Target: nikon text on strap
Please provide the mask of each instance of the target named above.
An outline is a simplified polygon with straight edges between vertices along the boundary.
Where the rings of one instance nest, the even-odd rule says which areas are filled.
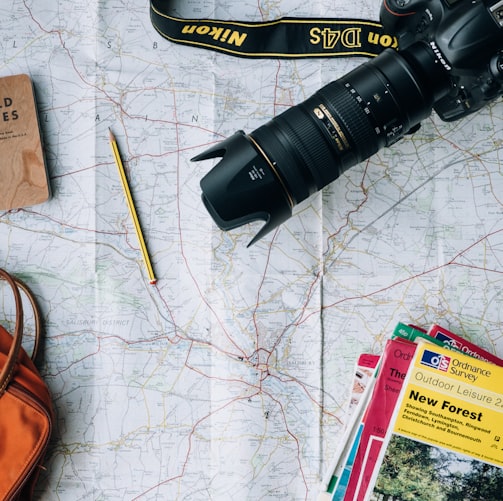
[[[150,12],[152,24],[161,35],[172,42],[213,50],[236,56],[256,58],[292,58],[358,56],[375,57],[388,47],[397,48],[397,39],[385,33],[379,22],[353,19],[329,19],[284,17],[273,21],[255,22],[228,21],[209,19],[187,19],[176,17],[170,14],[174,3],[166,0],[150,0]]]

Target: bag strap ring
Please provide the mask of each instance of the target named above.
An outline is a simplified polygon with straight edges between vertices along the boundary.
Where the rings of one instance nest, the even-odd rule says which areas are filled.
[[[14,298],[16,310],[16,320],[13,337],[13,341],[8,353],[6,362],[0,373],[0,397],[2,396],[13,377],[20,350],[21,351],[24,326],[24,317],[22,299],[19,291],[22,290],[29,300],[31,304],[34,314],[35,330],[35,339],[31,359],[35,360],[38,351],[41,332],[41,319],[35,299],[29,288],[20,280],[11,276],[8,272],[0,268],[0,278],[6,281],[10,286],[12,290]]]

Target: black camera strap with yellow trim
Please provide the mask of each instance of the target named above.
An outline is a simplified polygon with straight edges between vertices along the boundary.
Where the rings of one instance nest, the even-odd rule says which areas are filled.
[[[152,24],[161,35],[172,42],[213,50],[236,56],[255,58],[293,58],[358,56],[375,57],[388,47],[397,48],[397,38],[385,33],[381,24],[374,21],[347,19],[297,18],[286,17],[264,22],[248,22],[207,19],[186,19],[173,16],[173,2],[166,0],[150,0],[150,13]]]

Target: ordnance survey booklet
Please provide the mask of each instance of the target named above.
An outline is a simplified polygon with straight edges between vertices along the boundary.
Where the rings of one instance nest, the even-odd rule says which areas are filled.
[[[397,399],[399,395],[417,344],[420,339],[438,346],[443,346],[443,341],[432,337],[424,331],[409,325],[398,323],[392,335],[392,339],[387,342],[382,358],[380,367],[374,390],[365,415],[365,425],[361,434],[349,480],[345,489],[344,496],[338,498],[334,496],[333,500],[340,499],[347,501],[362,501],[374,472],[384,438],[389,427]],[[461,352],[464,342],[460,337],[442,328],[445,334],[461,340],[455,344],[450,344],[446,347],[452,350]],[[486,352],[475,345],[470,351],[470,355],[481,359]],[[503,365],[503,360],[493,356],[492,362]]]
[[[379,468],[375,472],[365,498],[370,501],[389,496],[399,498],[405,493],[417,500],[436,499],[454,499],[454,495],[464,495],[463,499],[501,499],[503,476],[503,368],[478,359],[424,342],[420,342],[406,376],[378,461]]]

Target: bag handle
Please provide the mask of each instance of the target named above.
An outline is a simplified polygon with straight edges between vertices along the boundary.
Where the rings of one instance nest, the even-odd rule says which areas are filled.
[[[16,320],[13,337],[13,341],[8,353],[6,362],[0,373],[0,397],[2,396],[11,380],[13,376],[20,351],[22,346],[22,342],[24,326],[24,316],[21,296],[19,291],[22,290],[29,300],[33,309],[35,325],[35,341],[31,357],[32,361],[36,359],[41,333],[41,321],[40,316],[34,296],[28,287],[20,280],[11,276],[8,272],[0,268],[0,278],[6,281],[10,286],[14,296],[16,311]]]

